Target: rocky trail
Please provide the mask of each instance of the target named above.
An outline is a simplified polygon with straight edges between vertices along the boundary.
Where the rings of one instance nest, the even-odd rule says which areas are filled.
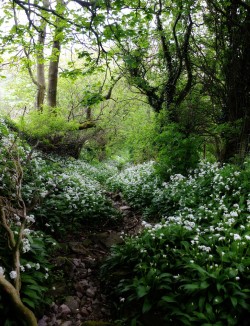
[[[61,244],[56,257],[52,258],[55,266],[56,279],[58,279],[51,290],[50,294],[54,297],[54,302],[39,321],[37,325],[42,326],[99,326],[112,325],[112,306],[107,297],[104,290],[104,285],[100,280],[99,272],[101,264],[110,251],[110,247],[114,244],[122,243],[124,234],[137,234],[141,227],[141,221],[140,216],[129,207],[122,199],[121,195],[108,193],[109,198],[112,200],[114,207],[120,211],[122,216],[122,223],[112,228],[98,231],[87,230],[74,238],[71,236],[66,237]]]

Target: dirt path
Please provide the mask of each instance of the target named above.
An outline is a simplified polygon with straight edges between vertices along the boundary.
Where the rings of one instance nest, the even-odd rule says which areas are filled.
[[[96,232],[90,231],[83,231],[84,235],[77,235],[73,240],[71,236],[65,239],[60,245],[60,249],[53,261],[55,268],[53,273],[56,280],[50,294],[54,297],[54,301],[49,310],[39,321],[38,326],[98,326],[113,325],[112,320],[112,306],[104,292],[104,284],[101,283],[99,276],[100,265],[110,251],[110,247],[114,244],[122,243],[124,234],[136,234],[140,228],[141,223],[140,218],[122,199],[120,194],[116,194],[108,193],[109,198],[112,200],[114,207],[120,211],[123,216],[121,224],[111,229],[107,229]]]

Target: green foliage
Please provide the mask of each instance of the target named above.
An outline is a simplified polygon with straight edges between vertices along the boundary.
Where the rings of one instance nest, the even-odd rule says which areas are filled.
[[[26,191],[33,192],[39,191],[39,184],[43,184],[45,191],[40,193],[43,198],[40,205],[36,208],[35,213],[39,218],[41,228],[47,229],[47,232],[54,232],[59,236],[70,230],[78,230],[88,223],[97,226],[104,222],[113,224],[118,216],[110,201],[106,198],[99,182],[94,179],[91,173],[94,169],[89,167],[88,164],[79,162],[73,163],[67,162],[58,169],[53,168],[53,175],[50,171],[42,176],[38,184],[30,184],[26,187]],[[100,180],[104,178],[103,172],[95,176]],[[85,168],[90,168],[86,173]]]
[[[37,314],[43,313],[44,308],[53,300],[47,296],[47,292],[51,286],[50,273],[49,273],[52,266],[49,262],[49,254],[51,255],[53,252],[53,246],[57,246],[55,240],[40,231],[31,231],[27,237],[30,243],[30,251],[24,254],[21,260],[22,281],[21,296],[22,300],[30,309],[35,310]]]
[[[132,324],[134,319],[140,324],[146,323],[151,318],[159,318],[159,324],[190,325],[246,325],[245,317],[248,313],[250,306],[250,275],[249,271],[250,253],[250,210],[249,185],[246,181],[249,177],[249,163],[246,162],[244,171],[239,171],[237,167],[230,165],[219,167],[215,164],[203,164],[191,174],[186,177],[179,175],[173,175],[170,181],[155,191],[151,204],[155,209],[151,216],[159,215],[160,223],[153,223],[143,222],[144,230],[137,237],[125,238],[125,244],[113,247],[111,255],[103,266],[103,273],[106,281],[109,277],[110,286],[119,310],[119,316],[124,316],[128,324]]]
[[[44,105],[42,111],[37,110],[33,110],[29,112],[26,116],[20,118],[17,124],[19,126],[20,130],[31,136],[42,139],[45,138],[57,136],[62,136],[68,131],[76,130],[80,124],[73,120],[68,122],[67,115],[67,110],[60,108],[51,108]]]
[[[13,182],[15,167],[15,159],[19,158],[24,161],[26,155],[27,155],[29,150],[29,146],[25,143],[20,140],[15,133],[9,131],[7,123],[4,119],[0,118],[0,195],[5,196],[11,198],[15,201],[12,195],[16,191],[15,186]]]
[[[46,293],[49,289],[51,285],[50,277],[50,273],[51,266],[49,262],[49,258],[48,253],[52,253],[53,244],[56,245],[56,242],[52,238],[45,235],[44,233],[35,231],[28,228],[26,230],[25,250],[24,248],[21,259],[21,275],[22,285],[20,295],[22,300],[29,308],[37,313],[42,313],[44,308],[51,302],[51,298],[46,295]],[[0,260],[0,264],[5,270],[6,277],[9,279],[8,272],[12,270],[11,261],[10,262],[11,254],[7,246],[7,245],[3,230],[0,228],[1,239]],[[0,298],[2,296],[2,300],[0,299],[0,308],[1,316],[5,316],[6,319],[11,316],[11,306],[4,292],[0,291]]]
[[[188,171],[197,167],[200,157],[199,153],[201,141],[198,136],[194,135],[195,134],[186,135],[182,132],[179,126],[175,124],[169,124],[163,128],[156,140],[159,152],[157,156],[157,162],[156,169],[159,174],[163,179],[167,180],[171,174],[181,173],[179,174],[187,175]]]
[[[146,206],[150,206],[151,200],[152,202],[154,192],[157,190],[160,180],[156,177],[154,169],[154,162],[148,162],[134,166],[129,166],[120,172],[109,178],[106,182],[108,189],[114,192],[122,192],[124,197],[133,207],[142,209]]]
[[[28,160],[30,150],[29,146],[20,140],[17,135],[9,130],[5,120],[1,119],[0,128],[0,186],[1,204],[5,203],[7,214],[6,222],[15,238],[20,234],[20,228],[24,227],[23,234],[21,238],[20,250],[20,265],[18,269],[21,273],[21,286],[20,295],[24,304],[37,313],[42,311],[45,305],[49,303],[49,299],[45,294],[48,290],[50,285],[48,281],[50,267],[49,262],[48,252],[52,252],[51,248],[51,244],[56,242],[51,238],[40,232],[35,231],[36,224],[34,228],[35,219],[33,215],[26,216],[26,223],[23,225],[22,213],[20,213],[23,206],[22,198],[22,194],[18,193],[16,180],[22,177],[19,168],[19,163],[24,166],[23,172],[29,174],[34,167]],[[8,237],[2,220],[0,222],[0,262],[1,272],[4,272],[5,278],[11,282],[15,278],[12,274],[17,272],[13,265],[13,250],[11,249]],[[0,308],[1,322],[12,325],[20,325],[15,314],[13,318],[12,306],[6,293],[1,289],[0,294]],[[32,201],[33,198],[31,193],[28,200]],[[29,204],[27,200],[25,207]],[[17,206],[19,210],[15,210]],[[15,255],[19,255],[15,251]]]
[[[116,101],[108,101],[106,104],[107,106],[103,112],[102,119],[100,122],[100,126],[105,130],[105,138],[106,140],[105,149],[107,157],[114,161],[118,157],[127,162],[141,163],[152,159],[155,155],[155,148],[153,144],[155,136],[155,114],[150,106],[145,101],[145,97],[135,93],[137,91],[129,85],[123,78],[116,85],[112,93],[112,97]]]

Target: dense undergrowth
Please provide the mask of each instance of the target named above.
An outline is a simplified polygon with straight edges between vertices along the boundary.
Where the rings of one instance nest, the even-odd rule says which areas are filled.
[[[250,299],[250,187],[249,183],[250,171],[250,163],[246,162],[242,168],[228,164],[221,166],[204,162],[186,176],[179,174],[172,175],[168,182],[164,182],[156,175],[153,161],[134,166],[128,166],[120,170],[114,162],[96,165],[90,164],[82,160],[64,159],[53,156],[45,156],[33,150],[15,134],[1,120],[0,131],[0,187],[1,207],[7,212],[6,223],[17,239],[24,219],[19,213],[20,197],[24,201],[27,212],[24,231],[21,239],[20,250],[21,263],[18,267],[21,274],[22,285],[20,295],[24,303],[39,316],[46,302],[46,293],[53,285],[53,277],[51,271],[50,257],[57,244],[54,239],[60,239],[68,233],[72,234],[88,226],[96,227],[116,223],[119,215],[106,195],[106,191],[119,192],[129,204],[144,216],[143,231],[135,237],[125,237],[124,244],[113,247],[111,254],[102,267],[102,274],[108,282],[119,319],[117,323],[121,325],[152,325],[152,320],[159,325],[247,325],[249,319]],[[1,219],[0,228],[0,274],[13,284],[16,276],[6,230]],[[13,313],[4,292],[0,289],[0,314],[3,325],[20,325],[20,320],[13,319]],[[21,165],[23,174],[18,172]]]
[[[50,258],[59,241],[67,234],[72,234],[79,232],[87,227],[96,228],[117,223],[120,217],[119,213],[114,209],[110,200],[106,197],[100,181],[111,174],[111,169],[106,168],[98,169],[86,163],[72,159],[64,159],[54,156],[45,156],[41,153],[33,150],[13,132],[11,132],[3,119],[0,125],[0,202],[1,206],[0,235],[0,275],[18,288],[15,284],[19,274],[21,279],[20,298],[38,317],[50,300],[46,294],[53,285],[53,278],[50,271],[54,268],[50,263]],[[8,297],[0,287],[0,325],[20,325],[25,322],[14,314]],[[20,263],[16,263],[16,257],[20,258]],[[111,168],[114,172],[115,165]]]
[[[125,244],[113,248],[111,255],[103,266],[103,274],[110,279],[110,284],[119,309],[119,313],[124,316],[124,323],[134,325],[149,325],[153,320],[160,325],[237,325],[247,325],[249,320],[250,296],[250,187],[249,183],[250,165],[248,161],[241,170],[237,166],[203,163],[186,177],[179,174],[172,176],[169,181],[160,184],[158,178],[154,176],[152,163],[145,164],[127,169],[108,180],[108,184],[114,189],[121,191],[133,207],[140,205],[147,221],[143,223],[144,229],[140,235],[132,238],[125,238]]]

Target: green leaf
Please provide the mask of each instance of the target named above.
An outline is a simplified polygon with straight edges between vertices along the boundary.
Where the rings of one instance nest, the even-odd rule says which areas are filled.
[[[226,289],[224,285],[219,283],[217,283],[216,286],[218,292],[220,292],[220,290],[224,290],[222,291],[226,292]]]
[[[152,306],[152,304],[150,303],[148,298],[147,297],[144,301],[142,309],[142,313],[145,313],[151,310]]]
[[[199,308],[202,312],[203,311],[206,299],[204,296],[201,296],[199,299],[198,306],[199,304]]]
[[[194,312],[194,314],[198,317],[200,321],[205,320],[207,321],[207,318],[205,314],[201,312]]]
[[[23,298],[22,301],[23,302],[25,303],[32,308],[35,309],[35,305],[34,302],[27,298]]]
[[[22,274],[22,282],[25,283],[37,285],[37,283],[31,276],[26,274]]]
[[[24,294],[30,298],[35,299],[35,300],[40,299],[40,298],[35,291],[29,290],[30,289],[25,289],[24,291],[23,289],[23,294]]]
[[[200,289],[207,289],[209,287],[209,283],[205,281],[202,281],[200,284]]]
[[[208,318],[209,316],[210,321],[213,321],[215,318],[215,314],[214,314],[212,306],[208,303],[206,303],[206,311]]]
[[[169,296],[164,296],[160,299],[166,302],[173,303],[177,302],[176,301],[173,297]]]
[[[235,309],[236,305],[237,307],[238,301],[236,297],[230,297],[231,302]]]
[[[46,287],[41,286],[37,285],[30,285],[29,284],[28,289],[36,291],[40,293],[46,291]]]
[[[214,306],[215,305],[219,304],[224,301],[222,297],[220,296],[216,296],[213,301]]]
[[[137,318],[134,318],[131,322],[131,326],[137,326]]]
[[[144,297],[148,292],[148,289],[144,286],[141,285],[137,287],[137,297],[140,298]]]
[[[183,285],[183,288],[188,291],[193,292],[199,289],[201,287],[197,284],[185,284],[187,285]]]

